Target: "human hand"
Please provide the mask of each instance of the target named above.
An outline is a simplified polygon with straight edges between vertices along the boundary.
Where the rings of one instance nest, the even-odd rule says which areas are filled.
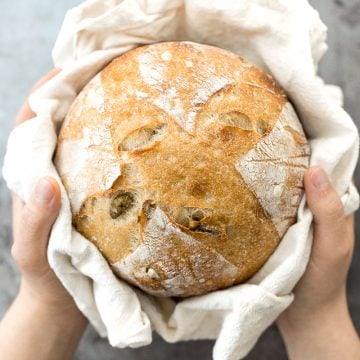
[[[75,304],[73,299],[63,286],[50,267],[47,257],[47,249],[50,232],[59,212],[61,205],[60,187],[52,177],[46,177],[39,180],[26,204],[15,194],[12,194],[13,200],[13,222],[14,242],[12,248],[12,255],[22,274],[20,290],[14,302],[0,324],[0,359],[6,359],[70,359],[87,325],[87,321]],[[35,116],[26,100],[16,119],[16,126]],[[33,91],[57,74],[61,70],[55,69],[35,84]],[[41,344],[34,353],[34,344]],[[36,326],[33,325],[36,318]]]
[[[13,224],[14,240],[11,252],[14,260],[22,274],[20,292],[20,296],[26,296],[28,300],[39,303],[44,307],[55,310],[65,316],[69,311],[73,317],[78,311],[72,298],[62,285],[49,265],[47,257],[47,246],[52,226],[56,219],[61,205],[60,194],[60,188],[56,181],[50,177],[46,177],[39,180],[27,203],[23,203],[21,199],[15,194],[13,194]]]
[[[341,358],[356,359],[360,351],[360,342],[352,323],[348,310],[346,296],[346,279],[352,257],[354,245],[354,214],[345,217],[343,205],[340,198],[331,185],[325,172],[320,167],[316,166],[309,169],[305,175],[304,182],[307,202],[314,216],[313,231],[313,245],[309,262],[305,272],[294,290],[295,299],[288,309],[280,315],[277,323],[286,345],[291,359],[337,359]]]
[[[72,298],[64,288],[50,267],[47,258],[47,245],[52,226],[56,219],[61,206],[60,199],[60,188],[56,181],[49,177],[47,177],[39,180],[27,204],[24,204],[16,194],[12,193],[13,203],[13,222],[14,242],[12,248],[12,255],[22,274],[21,289],[21,293],[26,292],[26,296],[31,296],[34,300],[43,302],[45,306],[51,306],[57,309],[65,309],[77,310]],[[35,116],[26,100],[19,112],[16,119],[16,125],[19,125]],[[60,69],[54,69],[44,77],[33,87],[31,92],[36,90],[46,82],[59,73]]]

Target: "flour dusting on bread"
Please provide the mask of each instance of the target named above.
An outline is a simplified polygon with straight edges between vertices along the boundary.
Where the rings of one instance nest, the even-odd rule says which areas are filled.
[[[190,291],[194,294],[201,294],[206,289],[215,289],[226,279],[235,281],[238,269],[218,253],[212,251],[195,239],[182,231],[172,223],[166,214],[158,207],[152,214],[143,231],[143,243],[133,252],[120,261],[112,265],[113,269],[122,277],[134,284],[140,284],[140,287],[154,295],[161,296],[182,296],[184,291]],[[184,253],[177,251],[182,248],[189,249],[185,258]],[[204,267],[212,270],[204,273]],[[141,286],[146,283],[146,287]]]
[[[235,166],[248,185],[255,193],[259,201],[272,219],[278,231],[280,237],[282,237],[287,229],[295,220],[299,201],[303,191],[303,174],[309,165],[309,161],[310,149],[293,107],[290,103],[286,103],[281,113],[279,118],[271,132],[250,151],[245,155],[241,159]]]
[[[73,212],[78,212],[83,202],[93,193],[94,189],[98,189],[99,192],[108,190],[116,179],[121,175],[119,161],[113,150],[112,138],[110,132],[111,119],[109,118],[102,123],[95,129],[84,128],[81,139],[65,141],[61,146],[61,152],[57,152],[56,165],[61,171],[61,175],[67,190],[70,199]]]
[[[104,99],[105,95],[101,82],[101,78],[100,74],[97,74],[93,79],[90,84],[89,89],[87,95],[87,103],[89,106],[93,106],[99,113],[103,113],[105,111],[104,104]]]
[[[145,83],[152,87],[156,87],[160,86],[165,80],[165,73],[164,75],[165,67],[160,63],[155,61],[154,57],[151,51],[147,51],[138,55],[137,59],[138,61],[140,74]]]
[[[208,64],[198,64],[198,66],[192,73],[192,80],[191,87],[188,86],[188,78],[179,72],[175,79],[167,79],[167,84],[166,86],[163,79],[167,77],[166,63],[172,60],[172,55],[170,51],[165,51],[160,55],[156,52],[149,50],[137,56],[137,60],[139,65],[139,72],[144,82],[152,87],[161,89],[159,96],[155,98],[150,98],[149,101],[153,101],[154,104],[166,112],[177,121],[180,126],[189,133],[194,133],[196,117],[197,112],[209,99],[212,96],[217,92],[232,84],[234,81],[227,77],[216,74],[216,70]],[[189,103],[183,103],[183,99],[178,94],[183,91],[186,86],[190,96]],[[203,51],[203,47],[199,47],[195,43],[187,42],[187,46],[195,48],[199,51]],[[188,59],[184,61],[188,68],[193,66],[192,60]]]

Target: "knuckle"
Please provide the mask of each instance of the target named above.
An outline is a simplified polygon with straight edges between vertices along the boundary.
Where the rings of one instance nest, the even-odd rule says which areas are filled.
[[[17,266],[20,270],[21,272],[26,273],[30,273],[34,271],[34,264],[36,264],[37,260],[35,259],[33,254],[27,254],[29,253],[23,250],[26,250],[19,246],[18,246],[16,242],[12,247],[11,250],[11,255]]]
[[[343,205],[335,204],[330,204],[332,205],[330,209],[329,210],[329,215],[328,213],[329,218],[340,223],[342,224],[340,225],[345,225],[345,219],[344,210],[342,206]]]
[[[340,198],[334,190],[330,189],[331,190],[326,190],[326,194],[323,196],[327,199],[324,203],[324,208],[328,218],[333,220],[336,221],[341,221],[345,223],[345,216],[344,207]]]
[[[351,259],[353,254],[353,247],[347,242],[343,241],[341,245],[337,247],[336,251],[338,258],[341,262],[346,262],[346,263],[350,262]]]
[[[323,184],[318,190],[319,196],[324,199],[327,199],[334,196],[336,193],[333,189],[329,183],[325,184]]]

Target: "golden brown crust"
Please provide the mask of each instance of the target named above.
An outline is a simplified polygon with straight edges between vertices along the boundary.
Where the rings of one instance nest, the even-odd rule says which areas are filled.
[[[65,185],[70,194],[77,193],[66,167],[66,144],[81,144],[78,148],[90,148],[97,151],[94,160],[101,162],[102,157],[115,166],[117,160],[120,176],[115,176],[110,186],[95,187],[94,181],[84,185],[82,201],[72,200],[76,229],[97,246],[118,274],[146,291],[157,295],[174,296],[196,295],[244,281],[256,272],[277,247],[281,237],[273,215],[268,213],[259,193],[245,179],[246,166],[239,172],[239,161],[267,139],[279,120],[288,101],[283,91],[271,77],[234,54],[213,47],[184,42],[173,42],[140,47],[117,58],[84,88],[68,113],[60,134],[56,162]],[[289,205],[287,195],[292,183],[298,187],[306,167],[301,165],[296,172],[286,172],[284,179],[287,184],[282,190],[279,206],[287,217],[287,227],[296,221],[296,211],[288,217]],[[290,120],[286,128],[294,142],[294,148],[307,162],[309,154],[308,146],[300,125],[293,125]],[[101,137],[110,143],[105,146],[93,137],[99,133],[107,133]],[[91,178],[100,175],[89,170],[87,176]],[[291,203],[297,208],[300,200],[299,196]],[[192,256],[196,249],[197,260]]]

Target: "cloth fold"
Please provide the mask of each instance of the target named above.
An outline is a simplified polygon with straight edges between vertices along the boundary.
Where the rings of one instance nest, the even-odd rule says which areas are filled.
[[[53,176],[61,184],[62,208],[52,231],[48,249],[49,262],[59,278],[74,298],[80,309],[102,336],[108,336],[110,343],[118,347],[139,347],[150,343],[155,329],[165,340],[171,342],[194,339],[217,339],[212,356],[217,360],[229,360],[243,358],[251,349],[261,334],[293,300],[291,291],[301,276],[308,261],[312,239],[312,216],[303,196],[299,207],[297,223],[290,227],[277,249],[262,268],[247,283],[180,301],[152,297],[116,278],[95,246],[72,228],[70,205],[66,193],[52,160],[56,145],[57,133],[71,104],[84,85],[113,58],[137,46],[162,41],[188,40],[222,47],[240,55],[273,75],[285,90],[296,109],[309,139],[312,150],[311,165],[318,164],[326,170],[344,205],[346,215],[359,208],[359,195],[351,180],[358,157],[359,138],[357,129],[348,114],[341,108],[342,94],[340,89],[326,84],[316,75],[318,64],[326,49],[326,27],[306,0],[260,0],[244,1],[220,0],[173,0],[89,0],[68,12],[53,50],[54,64],[63,70],[31,96],[30,105],[37,115],[13,131],[9,138],[3,173],[9,187],[26,201],[35,182],[42,176]]]

